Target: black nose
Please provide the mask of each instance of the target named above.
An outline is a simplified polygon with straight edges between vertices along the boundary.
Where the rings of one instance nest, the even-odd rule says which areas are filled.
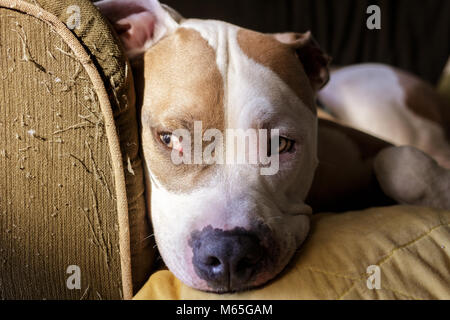
[[[192,236],[190,243],[193,249],[193,262],[195,270],[199,277],[207,281],[210,286],[220,291],[228,291],[243,287],[251,278],[257,274],[264,251],[257,236],[241,228],[237,228],[230,231],[225,231],[208,227],[200,232],[195,232]]]

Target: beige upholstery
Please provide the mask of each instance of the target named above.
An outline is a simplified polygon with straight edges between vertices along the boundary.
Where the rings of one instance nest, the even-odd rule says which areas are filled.
[[[94,299],[129,298],[139,288],[150,272],[153,259],[153,245],[145,208],[143,172],[139,155],[139,144],[134,91],[130,69],[117,40],[108,24],[94,6],[88,0],[60,1],[38,1],[0,0],[0,124],[0,298],[51,299]],[[71,265],[80,266],[82,282],[80,290],[69,290],[66,285],[67,269]]]

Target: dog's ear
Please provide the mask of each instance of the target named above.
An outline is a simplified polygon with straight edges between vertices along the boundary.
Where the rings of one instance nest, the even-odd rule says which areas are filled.
[[[310,31],[303,33],[282,33],[274,34],[274,37],[281,42],[292,46],[295,50],[301,62],[314,90],[318,90],[325,86],[329,79],[329,69],[328,67],[331,61],[331,57],[324,53],[315,39],[312,36]]]
[[[158,0],[104,0],[94,3],[99,9],[108,19],[113,25],[121,39],[127,54],[131,58],[135,58],[143,53],[165,36],[171,33],[178,27],[178,23],[175,17],[165,9],[163,7]]]

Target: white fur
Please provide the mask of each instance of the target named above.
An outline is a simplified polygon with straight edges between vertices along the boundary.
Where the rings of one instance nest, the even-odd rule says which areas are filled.
[[[347,124],[399,146],[404,145],[414,146],[432,155],[449,150],[446,158],[450,158],[450,146],[446,140],[444,131],[439,125],[414,113],[406,105],[405,91],[400,84],[396,72],[390,67],[379,64],[362,64],[339,69],[332,74],[329,84],[319,92],[319,98],[332,113],[336,117]]]

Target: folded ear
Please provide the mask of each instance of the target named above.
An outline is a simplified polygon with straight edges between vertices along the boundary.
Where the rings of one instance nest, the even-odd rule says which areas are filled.
[[[176,20],[162,6],[158,0],[105,0],[94,3],[99,9],[110,21],[118,33],[127,53],[130,58],[136,57],[143,53],[165,36],[173,32],[179,26]]]
[[[292,46],[295,50],[301,62],[313,88],[313,89],[318,90],[325,86],[329,79],[329,71],[328,67],[331,61],[331,57],[324,53],[315,39],[312,36],[310,31],[303,33],[282,33],[274,34],[274,37],[281,42]]]

